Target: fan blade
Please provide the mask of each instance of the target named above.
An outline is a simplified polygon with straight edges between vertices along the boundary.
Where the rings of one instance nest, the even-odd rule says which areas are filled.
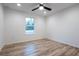
[[[52,9],[45,6],[43,6],[44,8],[50,11],[52,10]]]
[[[40,7],[38,7],[33,9],[31,10],[34,11]]]

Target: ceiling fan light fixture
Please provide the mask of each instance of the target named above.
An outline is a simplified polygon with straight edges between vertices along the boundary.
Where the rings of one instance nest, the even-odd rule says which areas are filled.
[[[40,5],[39,10],[43,10],[44,8],[45,7],[41,6]]]

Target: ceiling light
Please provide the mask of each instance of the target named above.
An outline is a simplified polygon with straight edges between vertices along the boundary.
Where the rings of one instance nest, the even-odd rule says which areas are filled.
[[[44,14],[46,14],[46,11],[44,11]]]
[[[19,4],[18,2],[17,6],[21,6],[20,2]]]
[[[42,10],[45,8],[42,6],[40,6],[39,9]]]

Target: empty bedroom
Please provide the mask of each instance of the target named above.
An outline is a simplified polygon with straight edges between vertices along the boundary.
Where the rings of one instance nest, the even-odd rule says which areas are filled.
[[[0,3],[0,56],[79,56],[79,3]]]

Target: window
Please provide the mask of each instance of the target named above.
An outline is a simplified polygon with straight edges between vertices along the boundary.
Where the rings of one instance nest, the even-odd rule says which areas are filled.
[[[26,34],[33,34],[34,32],[34,19],[32,18],[26,18],[25,21],[25,30]]]

